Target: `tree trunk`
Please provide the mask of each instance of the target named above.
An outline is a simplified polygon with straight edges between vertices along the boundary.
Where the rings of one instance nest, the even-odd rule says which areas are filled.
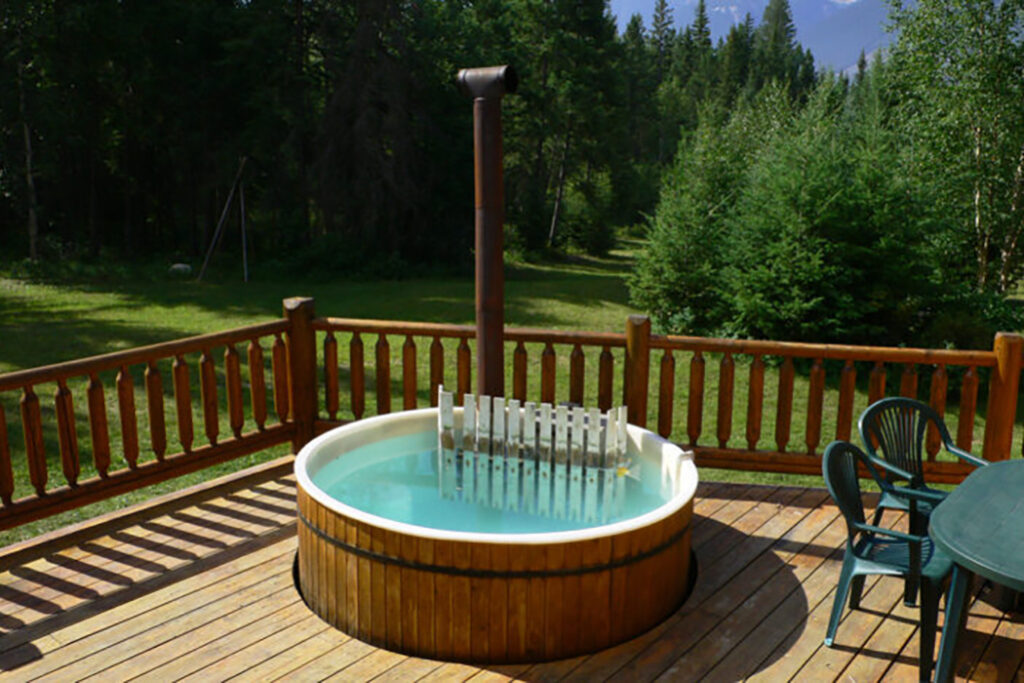
[[[981,144],[981,126],[974,126],[975,150],[974,148],[976,178],[974,185],[974,231],[976,236],[977,282],[978,290],[984,290],[987,284],[988,268],[988,256],[990,245],[990,229],[985,225],[982,217]]]
[[[31,141],[31,130],[28,122],[26,100],[24,90],[24,65],[19,62],[18,71],[19,110],[22,121],[25,161],[26,196],[27,202],[27,229],[29,241],[29,258],[35,261],[38,257],[38,236],[37,203],[33,167],[33,153]]]
[[[1010,231],[1001,250],[1000,277],[1000,291],[1006,292],[1016,284],[1018,276],[1016,271],[1018,244],[1024,226],[1021,220],[1021,208],[1022,191],[1024,191],[1024,146],[1022,146],[1018,158],[1018,163],[1014,173],[1013,189],[1011,195],[1010,212],[1014,219],[1010,221],[1010,225],[1014,226]]]
[[[308,71],[308,36],[305,24],[305,4],[303,0],[295,0],[295,11],[297,82],[299,89],[298,100],[300,104],[298,131],[296,138],[299,191],[301,201],[300,222],[301,232],[307,245],[312,245],[315,239],[312,217],[310,213],[311,193],[310,187],[311,147],[308,132],[309,128],[308,119],[310,108],[309,90],[306,85],[306,75]]]
[[[559,169],[557,184],[556,196],[553,210],[548,239],[548,247],[552,246],[556,232],[564,191],[566,166],[571,136],[571,125],[567,130],[565,135]]]

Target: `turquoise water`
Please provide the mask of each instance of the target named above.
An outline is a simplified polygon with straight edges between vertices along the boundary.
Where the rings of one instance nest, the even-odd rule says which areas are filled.
[[[596,526],[581,520],[562,519],[491,507],[481,503],[443,499],[439,492],[436,443],[436,431],[386,439],[351,451],[327,464],[312,476],[313,482],[332,497],[362,511],[399,522],[452,531],[515,534],[566,531]],[[634,465],[631,476],[623,477],[625,494],[620,507],[604,523],[611,523],[643,514],[664,504],[668,498],[661,493],[661,474],[658,466],[642,461],[638,467]]]

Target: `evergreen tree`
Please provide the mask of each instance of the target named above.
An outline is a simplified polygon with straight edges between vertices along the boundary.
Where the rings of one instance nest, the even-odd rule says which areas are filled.
[[[796,31],[788,0],[768,0],[761,23],[755,31],[749,89],[755,92],[773,79],[788,86],[791,97],[799,97],[813,83],[814,73],[813,59],[809,51],[805,52],[795,41]]]
[[[652,27],[650,38],[655,56],[655,67],[656,79],[659,84],[664,80],[671,64],[671,57],[675,47],[676,33],[673,24],[673,10],[666,0],[656,0],[652,18]]]
[[[748,13],[745,17],[744,21],[731,27],[720,50],[719,62],[718,89],[722,100],[727,106],[731,106],[737,96],[748,83],[750,73],[754,39],[754,24],[752,16]]]
[[[630,225],[638,222],[643,214],[652,212],[656,201],[661,168],[658,162],[659,148],[659,121],[654,103],[657,89],[656,63],[641,16],[637,14],[632,17],[621,37],[620,66],[615,70],[622,77],[622,114],[625,126],[624,137],[612,141],[622,147],[610,168],[612,187],[615,195],[612,204],[615,212],[610,216],[616,223]]]

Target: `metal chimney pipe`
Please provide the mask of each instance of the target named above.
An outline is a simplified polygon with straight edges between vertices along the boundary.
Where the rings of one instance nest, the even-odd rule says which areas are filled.
[[[481,395],[504,396],[503,330],[504,324],[503,228],[504,216],[501,111],[501,98],[506,94],[515,92],[519,81],[512,66],[500,66],[459,70],[457,80],[460,90],[474,100],[475,257],[476,278],[477,393]]]

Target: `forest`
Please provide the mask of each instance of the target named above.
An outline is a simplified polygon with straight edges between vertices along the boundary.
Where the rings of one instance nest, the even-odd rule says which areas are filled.
[[[636,15],[617,26],[604,0],[94,0],[7,0],[0,9],[0,242],[4,260],[115,259],[199,262],[237,176],[242,180],[251,259],[280,262],[293,272],[393,277],[469,268],[472,254],[472,106],[454,87],[461,67],[512,63],[520,74],[520,91],[503,102],[508,251],[527,257],[564,250],[604,254],[624,229],[647,239],[629,284],[633,300],[663,331],[786,339],[950,346],[989,345],[992,330],[1020,328],[1019,310],[1009,299],[1024,271],[1020,240],[1024,207],[1023,0],[892,0],[891,24],[898,37],[886,54],[862,58],[854,74],[824,71],[798,42],[787,0],[770,0],[761,18],[750,16],[713,42],[703,1],[691,17],[675,17],[666,0],[654,0],[651,26]]]

